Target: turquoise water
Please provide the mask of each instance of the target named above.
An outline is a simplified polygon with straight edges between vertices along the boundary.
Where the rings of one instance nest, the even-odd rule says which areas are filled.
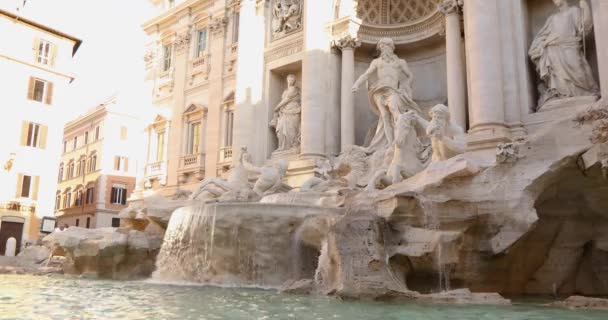
[[[16,275],[0,275],[0,319],[211,319],[279,319],[283,320],[344,319],[389,320],[405,319],[502,320],[557,320],[608,319],[608,312],[594,311],[574,311],[523,304],[512,306],[464,306],[403,303],[395,304],[366,302],[342,301],[330,298],[280,295],[275,292],[253,289],[232,289],[197,286],[184,286],[136,282],[122,282],[90,280],[62,277],[52,277]]]

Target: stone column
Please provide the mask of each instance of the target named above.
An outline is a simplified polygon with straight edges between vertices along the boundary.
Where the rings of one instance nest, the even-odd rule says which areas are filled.
[[[345,150],[347,147],[355,144],[355,129],[354,94],[351,90],[355,80],[355,71],[354,50],[362,44],[359,40],[350,36],[347,36],[336,41],[335,44],[342,52],[341,85],[341,103],[340,120],[341,131],[341,150]]]
[[[326,156],[325,143],[325,116],[328,99],[327,92],[331,77],[327,69],[330,59],[330,42],[326,30],[326,24],[332,19],[332,1],[302,1],[304,8],[303,17],[304,47],[304,54],[302,66],[302,92],[301,159],[322,158]]]
[[[241,0],[237,69],[235,96],[235,107],[234,152],[239,152],[241,147],[246,147],[252,156],[255,163],[260,164],[266,160],[267,153],[259,139],[261,130],[267,130],[267,116],[262,111],[264,107],[263,95],[264,89],[264,74],[265,66],[264,59],[265,29],[264,11],[266,11],[266,2],[259,0]],[[234,154],[232,161],[236,161],[238,154]]]
[[[450,112],[452,121],[461,127],[466,130],[466,89],[465,62],[462,47],[460,14],[462,6],[462,0],[445,0],[440,4],[440,9],[446,16],[445,26],[446,46],[447,78],[448,92],[448,105]]]
[[[227,18],[221,16],[214,19],[209,26],[211,32],[210,39],[210,63],[212,67],[209,76],[209,104],[207,114],[208,118],[206,132],[205,177],[208,178],[217,176],[217,164],[219,159],[220,141],[222,136],[221,127],[221,119],[222,105],[224,96],[223,89],[224,81],[225,43],[225,35],[227,23]]]
[[[494,148],[498,143],[509,141],[509,132],[505,124],[505,117],[502,80],[502,55],[498,11],[497,0],[468,0],[464,8],[465,34],[465,43],[467,55],[467,60],[469,92],[469,128],[468,145],[470,149],[477,149]]]
[[[605,35],[608,34],[608,2],[604,0],[592,0],[592,11],[594,23],[595,41],[597,50],[598,64],[599,78],[602,98],[604,101],[608,101],[608,60],[604,59],[608,56],[608,40]]]
[[[170,186],[174,186],[178,184],[178,177],[177,172],[179,168],[183,142],[183,126],[179,125],[182,121],[182,116],[185,106],[185,101],[186,77],[189,59],[188,54],[191,37],[190,32],[186,27],[177,34],[173,44],[173,59],[172,63],[173,73],[173,86],[172,115],[170,120],[173,125],[171,130],[167,129],[168,134],[165,139],[167,153],[165,156],[167,177],[165,184]]]

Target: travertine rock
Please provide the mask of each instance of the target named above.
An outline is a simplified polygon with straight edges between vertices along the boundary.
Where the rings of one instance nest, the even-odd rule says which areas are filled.
[[[591,309],[608,310],[608,299],[596,298],[580,296],[571,296],[565,300],[552,303],[548,304],[551,306],[556,306],[569,308],[576,309],[580,308],[587,309]]]
[[[57,255],[64,255],[66,259],[62,266],[65,273],[74,274],[92,274],[99,278],[120,279],[131,279],[144,278],[150,275],[153,270],[155,257],[159,249],[158,243],[148,241],[147,236],[143,232],[121,228],[88,229],[75,227],[71,227],[59,232],[54,232],[44,238],[42,243]]]

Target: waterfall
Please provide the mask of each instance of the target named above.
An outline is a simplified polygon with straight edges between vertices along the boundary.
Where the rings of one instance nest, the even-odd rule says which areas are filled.
[[[316,266],[316,251],[302,242],[303,223],[308,217],[327,214],[327,209],[278,204],[248,203],[216,203],[195,205],[178,209],[174,212],[169,222],[161,249],[157,258],[153,280],[167,282],[192,282],[224,286],[257,287],[278,287],[288,280],[305,276],[311,276]]]
[[[440,224],[439,211],[435,202],[426,198],[421,196],[420,199],[420,204],[423,210],[424,215],[423,220],[424,229],[436,231],[436,243],[435,256],[438,282],[438,286],[437,288],[438,292],[450,291],[450,274],[449,269],[444,262],[443,249],[443,242],[442,235],[440,231]]]

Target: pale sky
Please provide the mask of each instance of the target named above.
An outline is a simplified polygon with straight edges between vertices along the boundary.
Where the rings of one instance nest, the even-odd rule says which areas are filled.
[[[143,86],[144,62],[143,62],[145,35],[141,28],[142,23],[154,16],[154,9],[148,0],[26,0],[26,6],[17,14],[82,39],[83,43],[74,58],[74,72],[77,78],[71,85],[70,90],[72,98],[66,107],[74,113],[72,117],[95,106],[114,94],[122,98],[120,102],[142,108],[149,104],[151,94]],[[0,8],[14,12],[16,8],[24,0],[0,0]]]

